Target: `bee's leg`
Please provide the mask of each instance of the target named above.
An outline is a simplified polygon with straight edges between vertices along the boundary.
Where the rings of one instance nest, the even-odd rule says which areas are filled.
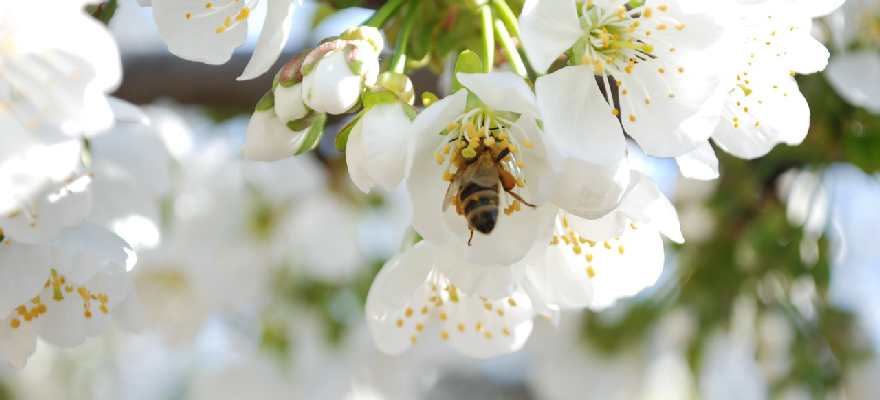
[[[497,163],[501,161],[504,157],[510,153],[510,150],[506,148],[504,150],[500,151],[498,156],[496,157],[495,162]]]
[[[470,232],[470,237],[468,242],[468,246],[470,246],[472,245],[472,241],[474,233],[473,229],[471,229]]]
[[[507,193],[508,193],[521,202],[526,205],[533,208],[536,208],[536,206],[532,204],[527,202],[520,196],[512,191],[507,191]]]

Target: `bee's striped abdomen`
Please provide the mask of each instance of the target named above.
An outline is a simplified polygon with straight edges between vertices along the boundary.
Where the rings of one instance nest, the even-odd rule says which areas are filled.
[[[489,234],[494,228],[498,218],[499,200],[499,193],[498,184],[487,186],[482,185],[471,182],[463,187],[459,193],[459,200],[470,228],[474,229],[484,234]]]

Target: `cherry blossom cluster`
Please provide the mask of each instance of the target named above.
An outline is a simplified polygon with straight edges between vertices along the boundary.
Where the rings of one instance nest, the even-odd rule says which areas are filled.
[[[118,51],[112,37],[100,22],[83,12],[85,1],[45,0],[4,4],[0,11],[0,118],[0,328],[0,360],[21,369],[36,347],[38,338],[55,346],[72,347],[108,329],[112,324],[129,331],[140,329],[140,310],[129,272],[136,262],[135,249],[156,244],[157,238],[149,233],[159,216],[153,200],[163,189],[163,145],[153,142],[143,114],[136,107],[104,95],[118,84],[121,71]],[[45,35],[45,23],[65,34]]]
[[[809,126],[809,108],[793,76],[823,70],[829,51],[810,34],[812,19],[832,12],[842,1],[700,1],[528,0],[517,20],[496,21],[516,32],[534,75],[529,75],[516,51],[508,50],[508,62],[497,69],[490,52],[461,52],[453,69],[453,93],[443,99],[423,95],[424,108],[416,117],[411,89],[397,48],[389,70],[376,77],[381,40],[358,39],[379,37],[371,26],[360,26],[292,59],[279,73],[272,91],[260,103],[250,125],[242,154],[253,160],[277,159],[314,147],[310,113],[357,113],[336,137],[337,148],[345,151],[351,180],[366,194],[377,183],[389,191],[403,181],[410,198],[412,227],[422,240],[389,261],[375,279],[366,304],[367,319],[378,348],[389,353],[401,353],[425,335],[437,335],[462,353],[486,359],[519,349],[529,335],[536,314],[556,320],[562,310],[606,307],[653,284],[663,270],[664,254],[660,234],[683,243],[675,209],[650,178],[631,168],[627,156],[627,135],[650,156],[676,159],[684,177],[713,180],[720,174],[712,145],[740,158],[761,157],[779,143],[795,145],[803,141]],[[409,27],[409,13],[401,29]]]

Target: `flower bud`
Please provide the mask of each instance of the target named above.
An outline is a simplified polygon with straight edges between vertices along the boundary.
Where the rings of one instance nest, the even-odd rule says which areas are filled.
[[[281,68],[276,76],[276,82],[273,88],[276,114],[282,121],[286,122],[300,119],[306,116],[308,110],[303,102],[302,89],[302,65],[310,51],[304,50],[296,55]]]
[[[332,114],[340,114],[349,112],[358,105],[362,90],[366,86],[372,86],[376,81],[379,70],[378,51],[381,47],[381,42],[376,42],[376,38],[370,36],[365,39],[346,40],[342,38],[321,44],[307,56],[302,65],[302,98],[306,106],[318,112],[324,112]],[[356,32],[370,32],[349,30],[341,37],[354,37]]]

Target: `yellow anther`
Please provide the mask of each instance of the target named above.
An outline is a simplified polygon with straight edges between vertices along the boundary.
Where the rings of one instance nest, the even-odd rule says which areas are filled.
[[[497,312],[498,316],[503,317],[504,315],[504,311],[502,309],[498,309]]]
[[[186,19],[191,19],[191,13],[186,13]]]
[[[611,245],[606,241],[605,243],[604,241],[604,245],[606,249],[611,249]]]
[[[209,9],[212,8],[212,3],[208,2],[205,6]]]
[[[31,299],[31,303],[35,304],[39,304],[41,300],[40,301],[40,296],[37,296]]]
[[[508,302],[511,305],[509,306],[515,307],[517,304],[514,299],[510,298],[509,297]]]
[[[413,344],[417,343],[417,338],[414,334],[412,337],[411,335],[411,341]]]
[[[592,262],[593,260],[593,255],[591,253],[587,253],[585,256],[586,261],[588,262]]]
[[[618,249],[618,250],[621,255],[624,254],[625,250],[624,246],[622,245],[620,245]]]
[[[241,8],[236,18],[237,21],[241,21],[246,19],[248,18],[250,13],[250,9],[248,7],[245,7]]]
[[[663,73],[665,73],[665,69],[661,67],[661,68],[658,69],[658,72]]]
[[[593,61],[591,57],[588,55],[583,55],[581,58],[581,63],[584,65],[591,65]]]
[[[439,165],[441,165],[446,161],[444,156],[439,152],[435,152],[435,157],[438,164]]]
[[[684,68],[683,67],[679,67],[678,70],[679,73],[683,73],[684,72]]]
[[[107,314],[109,312],[105,304],[100,304],[102,305],[98,308],[100,309],[102,313]]]
[[[531,148],[533,147],[533,143],[531,141],[527,140],[523,140],[523,145],[527,148]]]
[[[484,144],[488,147],[492,147],[495,143],[495,138],[491,136],[489,136],[484,138]]]
[[[662,24],[658,24],[656,27],[657,30],[665,30],[667,27],[668,26],[664,23],[660,23]]]
[[[441,337],[444,341],[449,339],[449,333],[445,331],[444,331],[442,332],[441,333]]]
[[[612,108],[612,114],[616,116],[619,115],[619,110],[615,108]]]
[[[427,314],[429,310],[428,306],[424,306],[422,310],[422,314]]]
[[[483,327],[482,329],[482,324],[478,322],[476,325],[476,330],[478,331],[482,331]]]
[[[653,12],[652,8],[648,7],[646,7],[642,14],[643,17],[648,18],[652,16]]]
[[[405,312],[405,316],[407,317],[411,317],[413,313],[413,310],[411,308],[407,308]]]
[[[635,230],[636,229],[638,229],[636,225],[633,222],[632,224],[631,222],[630,227]]]
[[[13,318],[10,322],[10,326],[14,329],[15,329],[19,327],[21,323],[20,322],[17,318]]]
[[[662,5],[657,6],[657,7],[659,10],[664,12],[668,10],[668,6],[664,4]]]
[[[422,331],[424,329],[424,325],[420,323],[416,325],[416,331]]]
[[[92,314],[89,310],[85,310],[87,311],[84,311],[84,314],[85,318],[91,318]]]
[[[465,326],[461,323],[459,323],[458,326],[458,330],[462,332],[465,330]]]
[[[628,94],[628,90],[625,88],[623,89],[622,89],[621,93],[622,95],[626,95]]]
[[[453,131],[459,127],[459,125],[455,123],[450,123],[452,124],[448,124],[445,129],[450,132]]]
[[[645,98],[647,99],[645,99],[645,104],[650,104],[650,99]]]
[[[397,324],[398,327],[402,327],[402,326],[404,323],[403,319],[398,319],[396,324]]]
[[[47,311],[47,306],[44,304],[39,304],[37,308],[37,310],[39,313],[40,314],[45,314]]]
[[[631,122],[635,122],[636,120],[636,119],[635,115],[633,115],[631,114],[629,118]]]
[[[586,270],[589,277],[594,278],[596,274],[595,271],[592,266],[588,266]]]
[[[226,29],[226,27],[225,26],[221,26],[215,29],[217,30],[215,32],[218,34],[223,33]]]
[[[448,317],[446,313],[444,312],[443,311],[440,315],[440,319],[444,321],[446,321]]]
[[[523,177],[519,176],[518,178],[517,176],[516,183],[517,187],[524,188],[524,182]]]
[[[487,331],[487,332],[484,333],[485,337],[488,339],[492,339],[492,337],[491,333]]]
[[[467,142],[463,140],[460,140],[459,142],[458,140],[456,144],[458,148],[463,148],[467,146]]]
[[[682,23],[678,25],[677,24],[676,29],[680,31],[684,29],[686,26],[686,24],[684,23]]]
[[[228,16],[227,16],[224,21],[224,25],[227,27],[231,27],[232,23],[232,18]]]
[[[514,163],[518,168],[522,169],[524,168],[524,164],[519,160],[518,160]]]

